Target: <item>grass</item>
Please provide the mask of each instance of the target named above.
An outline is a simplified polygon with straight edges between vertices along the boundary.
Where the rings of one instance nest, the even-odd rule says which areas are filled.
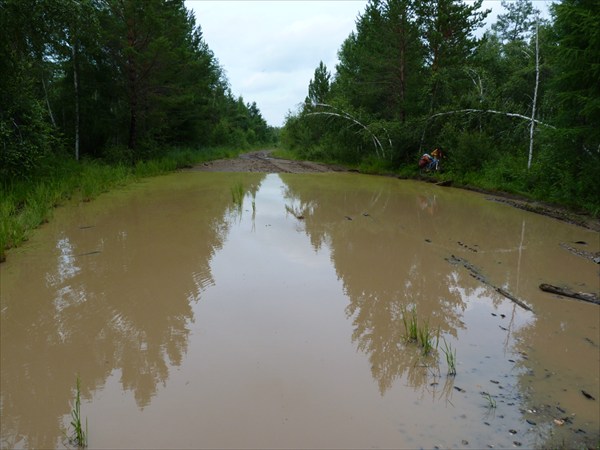
[[[409,312],[403,307],[402,314],[402,318],[405,329],[405,337],[407,341],[417,343],[421,348],[423,356],[429,355],[437,346],[439,339],[439,329],[436,335],[430,328],[428,321],[423,322],[419,324],[416,310],[413,306]]]
[[[238,209],[242,209],[243,202],[245,195],[244,187],[242,183],[238,182],[233,186],[231,188],[232,200],[234,204]]]
[[[44,171],[29,179],[0,180],[0,262],[5,260],[7,250],[21,245],[28,240],[33,230],[50,220],[54,208],[70,200],[81,201],[90,201],[103,193],[135,182],[143,178],[164,174],[210,160],[237,156],[239,151],[221,148],[196,150],[190,149],[170,149],[154,159],[133,164],[118,163],[110,164],[101,161],[84,159],[78,162],[70,159],[58,158],[48,164]]]
[[[434,333],[430,330],[428,322],[424,322],[418,329],[418,341],[422,349],[423,356],[426,356],[430,354],[434,348]]]
[[[456,369],[456,349],[452,348],[451,344],[448,344],[445,338],[443,341],[444,347],[441,349],[445,356],[448,367],[448,373],[447,371],[448,376],[455,376],[457,372]]]
[[[488,401],[487,406],[489,409],[493,409],[497,407],[496,400],[488,393],[483,393],[484,397]]]
[[[590,161],[581,169],[571,172],[564,167],[560,170],[552,160],[535,160],[531,170],[527,170],[523,156],[512,156],[508,154],[500,160],[485,164],[481,167],[471,167],[460,163],[457,159],[457,151],[451,151],[452,157],[442,163],[442,172],[428,174],[428,178],[441,182],[450,180],[453,186],[471,189],[481,189],[493,192],[515,194],[528,200],[542,201],[567,208],[575,212],[582,211],[597,219],[600,215],[600,202],[597,194],[598,188],[597,178],[598,162]],[[361,158],[357,161],[333,155],[326,149],[318,151],[304,147],[300,150],[278,149],[276,154],[287,159],[312,159],[331,164],[342,165],[349,169],[355,169],[363,173],[382,175],[392,175],[405,179],[421,179],[422,175],[417,167],[418,155],[414,155],[413,159],[391,162],[371,156]],[[555,170],[548,170],[551,166]]]
[[[293,160],[299,160],[301,159],[298,154],[292,151],[282,148],[278,148],[272,151],[272,156],[276,158],[282,159]]]
[[[419,333],[418,332],[418,322],[416,314],[416,308],[413,307],[408,313],[405,308],[402,311],[402,319],[404,324],[405,330],[405,337],[408,342],[418,342]]]
[[[71,436],[68,437],[70,444],[78,447],[79,448],[86,448],[88,444],[87,438],[88,434],[87,419],[86,417],[85,432],[82,426],[81,417],[80,382],[79,375],[76,381],[76,395],[74,403],[71,413],[71,426],[73,430]]]

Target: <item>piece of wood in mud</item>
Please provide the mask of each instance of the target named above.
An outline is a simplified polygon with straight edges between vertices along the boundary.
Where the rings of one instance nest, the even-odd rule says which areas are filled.
[[[450,255],[452,257],[445,259],[452,264],[460,264],[469,271],[470,275],[474,278],[483,283],[489,286],[499,293],[519,306],[524,309],[528,311],[533,312],[532,308],[525,303],[514,296],[502,288],[496,286],[491,283],[482,275],[478,269],[465,259],[460,257],[456,257],[455,255]]]
[[[531,308],[526,304],[509,293],[503,289],[502,288],[491,285],[491,286],[495,288],[496,291],[524,309],[528,311],[532,311],[532,308]]]
[[[600,264],[600,254],[590,252],[586,250],[580,249],[575,248],[566,243],[560,243],[559,245],[566,250],[578,256],[588,259],[597,264]],[[585,242],[580,241],[576,243],[581,243],[585,244]]]
[[[600,299],[597,294],[592,293],[576,292],[568,288],[563,288],[544,283],[543,283],[538,287],[543,291],[560,295],[595,304],[600,305]]]

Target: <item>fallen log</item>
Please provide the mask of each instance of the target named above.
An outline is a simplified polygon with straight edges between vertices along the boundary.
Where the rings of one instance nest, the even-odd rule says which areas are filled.
[[[524,309],[528,311],[532,311],[532,309],[527,305],[523,302],[515,297],[511,294],[502,288],[493,286],[498,293],[499,293]]]
[[[570,245],[566,243],[560,243],[559,245],[566,250],[578,256],[588,259],[597,264],[600,264],[600,254],[590,252],[586,250],[580,249],[575,248]]]
[[[445,259],[450,263],[454,265],[462,265],[469,273],[472,277],[494,289],[497,292],[513,302],[522,308],[533,313],[533,309],[524,302],[520,300],[502,288],[494,285],[487,280],[487,278],[482,275],[478,269],[465,259],[458,257],[452,254],[451,257]]]
[[[538,287],[543,291],[560,295],[595,304],[600,305],[600,299],[597,295],[593,293],[575,292],[568,288],[563,288],[544,283],[543,283]]]

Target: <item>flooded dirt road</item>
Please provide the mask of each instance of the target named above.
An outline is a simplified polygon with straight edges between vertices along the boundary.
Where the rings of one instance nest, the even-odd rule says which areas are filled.
[[[271,150],[260,150],[242,154],[238,158],[217,160],[204,163],[189,170],[192,171],[229,172],[249,172],[272,173],[314,173],[337,172],[345,171],[344,169],[328,165],[307,161],[298,161],[282,159],[273,157]]]
[[[1,448],[63,447],[77,375],[81,379],[83,417],[87,418],[91,448],[488,448],[500,448],[596,445],[600,436],[599,415],[600,307],[539,290],[541,282],[598,294],[599,266],[562,245],[593,253],[600,250],[596,232],[487,200],[479,194],[410,181],[345,173],[230,173],[189,171],[148,180],[124,190],[103,195],[94,202],[63,207],[24,247],[12,251],[1,268]],[[420,344],[407,341],[404,319],[414,307],[418,325],[441,343],[425,357]],[[444,348],[456,351],[456,376],[449,376]],[[495,289],[500,288],[532,309],[524,309]],[[241,203],[233,200],[238,185],[244,194]]]

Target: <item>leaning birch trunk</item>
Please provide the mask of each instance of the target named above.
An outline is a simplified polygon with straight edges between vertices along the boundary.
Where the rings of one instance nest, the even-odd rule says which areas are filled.
[[[374,145],[376,154],[378,158],[385,158],[385,151],[379,139],[367,126],[360,122],[355,118],[348,113],[344,111],[327,104],[321,103],[317,103],[313,106],[317,106],[329,108],[340,111],[340,113],[325,111],[316,111],[305,114],[308,116],[317,115],[321,115],[337,117],[347,120],[361,127],[370,134],[372,140]],[[391,148],[391,139],[390,142],[390,150]],[[380,157],[379,151],[381,151],[381,155]]]
[[[79,161],[79,149],[80,145],[79,130],[80,125],[79,102],[79,95],[78,76],[76,58],[77,49],[76,48],[76,39],[74,36],[72,46],[72,55],[74,83],[75,105],[75,159]]]
[[[531,167],[533,151],[534,135],[536,108],[538,90],[539,82],[539,20],[536,23],[536,46],[535,55],[536,73],[536,77],[532,107],[532,111],[530,127],[530,140],[528,162],[528,171]]]
[[[47,89],[43,74],[42,75],[41,80],[44,92],[46,103],[48,110],[49,116],[51,120],[51,122],[54,128],[56,128],[56,123],[54,117],[49,100]]]

